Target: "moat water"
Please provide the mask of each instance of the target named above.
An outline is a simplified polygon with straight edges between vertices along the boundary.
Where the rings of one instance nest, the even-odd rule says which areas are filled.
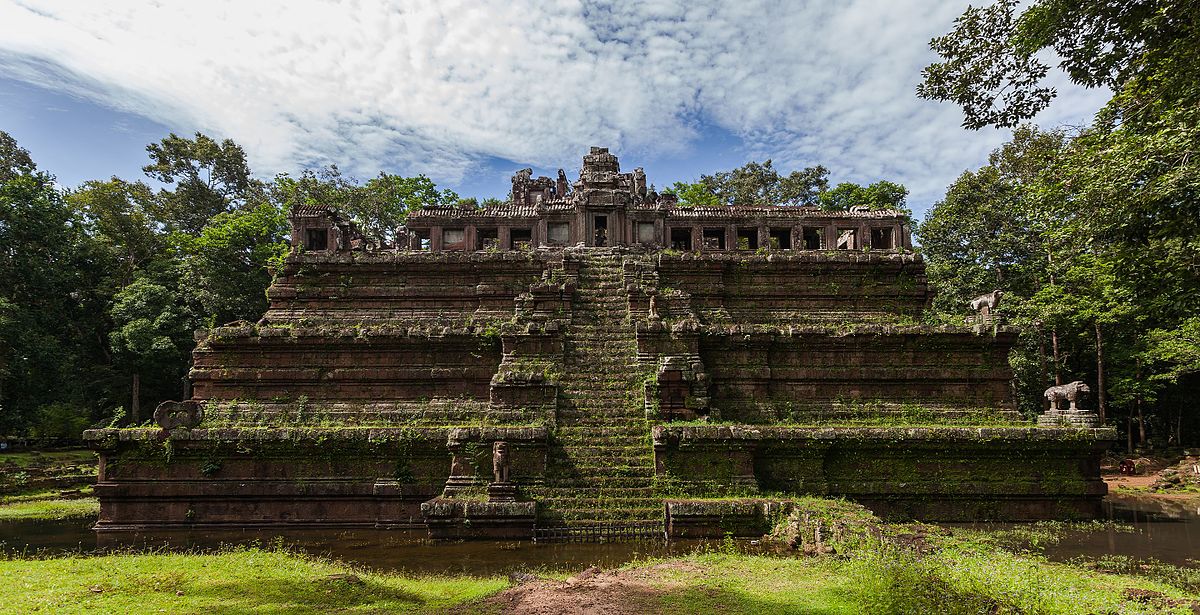
[[[109,550],[144,549],[210,550],[230,545],[282,545],[312,554],[330,557],[380,570],[420,573],[492,575],[524,570],[575,571],[594,565],[608,569],[640,558],[682,555],[698,549],[720,547],[716,541],[643,541],[600,544],[536,544],[529,542],[482,541],[437,543],[423,539],[424,533],[389,530],[313,530],[221,532],[181,532],[109,535],[99,536],[91,530],[92,518],[56,521],[22,521],[0,522],[0,551],[11,556],[101,552]],[[1153,559],[1171,564],[1194,566],[1200,562],[1200,509],[1185,507],[1183,503],[1163,499],[1110,496],[1105,503],[1108,517],[1123,527],[1106,526],[1094,531],[1066,531],[1056,543],[1043,547],[1051,560],[1064,561],[1080,556],[1124,555],[1137,559]],[[1019,524],[975,524],[946,524],[951,528],[1010,530]],[[737,541],[741,551],[764,552],[765,547],[749,541]]]

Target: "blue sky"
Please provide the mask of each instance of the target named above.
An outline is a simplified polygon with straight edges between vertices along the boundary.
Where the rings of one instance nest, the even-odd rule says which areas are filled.
[[[426,175],[466,196],[504,196],[513,170],[530,165],[541,175],[563,167],[573,176],[589,145],[609,146],[626,168],[641,166],[658,187],[770,157],[783,172],[821,163],[831,170],[831,181],[900,181],[911,189],[910,203],[920,216],[961,171],[984,164],[988,152],[1008,138],[1008,130],[964,131],[958,108],[919,99],[913,93],[922,67],[934,59],[927,40],[948,30],[967,3],[914,0],[823,2],[722,2],[657,0],[633,3],[579,0],[246,2],[215,0],[206,3],[63,0],[48,2],[0,1],[0,119],[0,129],[9,132],[67,187],[92,178],[140,177],[147,144],[171,132],[233,138],[247,150],[253,170],[262,177],[332,163],[361,178],[383,171]],[[1043,126],[1084,123],[1107,97],[1107,93],[1083,90],[1055,76],[1060,98],[1037,119]]]

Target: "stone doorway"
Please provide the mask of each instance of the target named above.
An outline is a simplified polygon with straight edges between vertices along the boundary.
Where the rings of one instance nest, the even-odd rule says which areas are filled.
[[[593,222],[594,229],[593,240],[593,246],[602,247],[609,245],[608,219],[608,215],[595,215]]]

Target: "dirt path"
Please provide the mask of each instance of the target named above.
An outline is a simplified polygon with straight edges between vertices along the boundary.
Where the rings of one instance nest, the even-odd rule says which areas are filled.
[[[455,611],[456,613],[479,612],[530,615],[551,615],[566,614],[639,615],[656,610],[659,597],[671,590],[682,586],[681,578],[702,572],[698,566],[681,562],[668,562],[646,568],[605,572],[593,567],[565,581],[539,579],[520,584],[472,606],[470,611]]]

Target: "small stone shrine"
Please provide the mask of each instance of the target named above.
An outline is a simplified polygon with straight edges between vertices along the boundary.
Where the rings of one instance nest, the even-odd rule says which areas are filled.
[[[484,208],[431,207],[411,212],[395,246],[373,245],[334,209],[308,205],[291,212],[293,250],[268,291],[271,307],[258,323],[235,322],[196,334],[191,401],[166,403],[157,415],[161,428],[90,429],[85,435],[100,455],[98,531],[238,527],[367,527],[423,529],[435,537],[531,537],[537,528],[661,522],[673,536],[756,531],[777,501],[796,494],[845,496],[890,517],[934,520],[1033,519],[1093,516],[1105,491],[1098,460],[1115,433],[1072,418],[1075,406],[1042,428],[1023,420],[1014,408],[1007,356],[1017,334],[994,314],[998,293],[976,300],[989,326],[928,326],[920,318],[930,299],[922,258],[912,250],[908,218],[896,211],[822,211],[807,207],[685,207],[649,188],[641,168],[625,173],[607,149],[592,148],[576,181],[516,173],[510,203]]]

